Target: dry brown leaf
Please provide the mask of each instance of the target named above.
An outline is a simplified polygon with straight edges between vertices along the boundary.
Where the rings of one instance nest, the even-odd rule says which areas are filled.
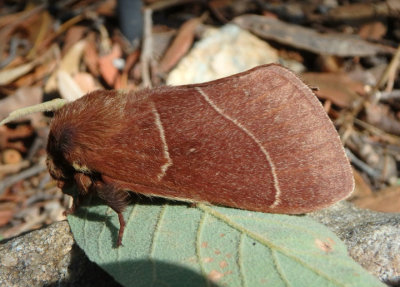
[[[17,67],[4,70],[0,71],[0,85],[5,85],[10,83],[31,71],[35,66],[39,64],[39,60],[34,60],[30,62]]]
[[[24,11],[7,16],[1,19],[1,25],[3,24],[7,26],[0,30],[0,55],[2,55],[8,42],[9,37],[18,27],[18,26],[31,19],[37,17],[37,14],[45,10],[46,6],[44,3],[33,8],[32,9],[33,5],[27,5]]]
[[[318,69],[323,72],[328,73],[340,73],[340,72],[342,68],[341,58],[331,55],[320,55],[317,59]]]
[[[191,46],[194,40],[195,32],[198,25],[202,23],[203,20],[201,16],[198,18],[194,18],[189,20],[182,25],[178,31],[178,32],[172,43],[164,55],[162,59],[159,64],[159,70],[161,73],[165,73],[172,69],[183,56],[187,53]]]
[[[81,97],[85,94],[79,86],[74,80],[71,76],[70,74],[63,70],[59,70],[57,74],[57,77],[58,89],[61,95],[61,97],[69,101],[73,101]]]
[[[40,22],[41,20],[40,26],[38,32],[34,37],[33,41],[34,43],[32,47],[27,56],[28,59],[33,59],[37,52],[37,50],[40,46],[42,42],[52,31],[51,26],[52,28],[52,18],[49,13],[48,11],[43,11],[40,16]]]
[[[349,199],[349,200],[358,199],[371,196],[373,193],[369,185],[364,179],[361,175],[357,170],[353,169],[353,173],[355,181],[355,188]]]
[[[11,202],[7,202],[5,203],[1,203],[0,206],[0,227],[5,225],[13,218],[15,207],[16,209],[16,204]]]
[[[13,84],[17,87],[22,87],[36,85],[43,85],[43,83],[39,82],[51,75],[51,74],[55,69],[57,65],[57,63],[55,59],[54,59],[43,64],[36,66],[33,71],[27,74],[13,82]]]
[[[365,105],[366,114],[367,118],[367,122],[389,133],[400,135],[400,121],[396,117],[392,110],[391,110],[389,106],[381,103],[376,104],[367,102]]]
[[[72,75],[78,72],[80,63],[86,43],[86,40],[81,40],[71,47],[62,59],[59,67],[51,76],[47,82],[45,88],[45,92],[48,93],[55,91],[58,85],[57,83],[58,71],[62,71],[70,75]]]
[[[100,85],[96,84],[96,82],[94,78],[91,74],[85,72],[82,72],[75,74],[73,78],[75,82],[80,88],[83,92],[85,94],[102,88]]]
[[[387,28],[382,22],[378,21],[374,21],[374,22],[364,24],[360,29],[358,33],[358,34],[362,39],[379,40],[386,34],[387,30]]]
[[[400,212],[400,186],[393,186],[379,191],[369,196],[368,196],[353,200],[352,202],[359,207],[381,212]]]
[[[4,28],[3,27],[15,22],[19,20],[20,22],[24,21],[20,18],[26,17],[27,14],[31,14],[32,11],[30,10],[23,10],[23,11],[11,14],[2,15],[0,18],[0,28]]]
[[[115,17],[115,13],[116,9],[117,1],[113,0],[104,0],[97,3],[99,5],[96,9],[96,11],[99,15],[103,15],[109,17]]]
[[[272,40],[297,48],[313,52],[319,54],[324,54],[335,55],[343,57],[350,56],[370,56],[379,53],[393,53],[394,49],[390,47],[382,46],[370,43],[354,36],[343,34],[325,34],[319,33],[312,29],[293,24],[289,24],[274,18],[255,15],[243,15],[234,19],[234,23],[267,40]]]
[[[389,2],[398,3],[398,0],[393,0],[391,1],[378,1],[374,4],[368,3],[356,3],[341,5],[329,10],[327,17],[330,21],[359,21],[365,19],[375,19],[380,16],[390,16],[388,15],[398,16],[398,11],[394,10],[396,6],[392,7]]]
[[[84,57],[83,59],[89,71],[93,76],[98,77],[100,74],[98,64],[99,57],[98,54],[95,41],[94,40],[95,35],[91,34],[88,38],[87,45],[85,46],[84,53]]]
[[[74,45],[84,37],[84,35],[88,28],[84,26],[82,26],[76,25],[78,26],[74,26],[67,30],[64,40],[64,44],[62,49],[62,53],[63,55],[67,53]]]
[[[362,83],[351,80],[346,74],[326,73],[303,73],[301,76],[302,78],[309,86],[318,88],[319,89],[315,92],[319,98],[331,100],[335,105],[345,108],[350,108],[354,103],[360,99],[359,93],[363,93],[364,89]]]
[[[397,168],[396,160],[393,155],[393,153],[388,152],[384,146],[378,143],[382,140],[381,134],[377,138],[371,137],[366,134],[355,131],[349,136],[347,144],[351,146],[353,150],[357,151],[357,156],[360,163],[355,163],[364,173],[368,174],[369,178],[373,183],[378,184],[385,182],[392,182],[393,178],[396,178],[398,173]]]
[[[73,45],[67,52],[63,58],[61,62],[60,69],[70,74],[78,73],[79,69],[79,65],[85,48],[86,42],[85,40],[81,40]]]
[[[113,61],[116,59],[120,58],[122,55],[122,51],[119,45],[118,44],[114,44],[110,53],[106,55],[99,58],[99,62],[100,72],[103,78],[109,86],[113,87],[118,74],[118,70],[114,65]]]
[[[14,174],[20,172],[21,170],[26,168],[30,166],[31,163],[28,161],[27,160],[14,164],[8,164],[0,165],[0,180],[5,175],[10,174]]]
[[[22,224],[15,226],[12,227],[4,231],[2,235],[6,238],[14,236],[23,232],[25,232],[41,226],[42,222],[46,219],[47,215],[48,214],[40,214],[39,210],[39,206],[34,206],[29,208],[29,210],[31,209],[35,209],[38,211],[34,212],[30,212],[30,217],[26,219],[25,218],[26,222]]]
[[[171,44],[177,33],[177,30],[171,29],[167,29],[163,26],[154,26],[152,30],[152,37],[153,47],[157,47],[156,48],[152,50],[152,55],[153,59],[159,62],[160,61]]]
[[[22,143],[15,140],[31,137],[33,133],[33,128],[29,125],[18,125],[16,128],[12,129],[4,125],[0,125],[0,149],[2,149],[11,148],[16,149],[21,152],[26,152],[26,149]]]
[[[24,37],[20,40],[27,41],[28,45],[26,46],[27,48],[33,45],[31,44],[34,43],[35,39],[40,32],[41,16],[43,12],[35,15],[35,16],[28,19],[20,24],[16,30],[12,35],[12,39],[14,37],[19,37],[20,34],[17,32],[23,31],[24,35]],[[22,53],[25,54],[26,50]],[[28,48],[27,51],[29,51]]]
[[[133,85],[128,83],[128,78],[129,72],[139,59],[140,55],[140,50],[138,49],[133,52],[129,54],[126,60],[125,66],[121,75],[121,77],[117,78],[117,82],[115,86],[116,89],[134,89]]]

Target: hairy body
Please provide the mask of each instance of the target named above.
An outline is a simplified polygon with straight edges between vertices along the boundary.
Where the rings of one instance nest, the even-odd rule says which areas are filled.
[[[349,195],[353,189],[354,185],[351,169],[336,131],[313,92],[291,72],[277,65],[268,65],[255,68],[246,72],[203,84],[147,89],[135,92],[97,91],[65,106],[56,112],[51,127],[48,144],[48,166],[51,174],[61,184],[75,184],[78,190],[73,208],[89,193],[95,193],[118,213],[121,226],[117,244],[121,244],[124,225],[122,211],[129,201],[128,191],[193,202],[205,202],[256,211],[278,213],[304,213],[325,207]]]

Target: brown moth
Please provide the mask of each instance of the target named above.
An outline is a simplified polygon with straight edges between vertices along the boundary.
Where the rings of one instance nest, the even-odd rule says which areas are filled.
[[[245,72],[207,83],[171,87],[167,86],[130,92],[114,91],[96,91],[64,106],[55,113],[51,125],[47,148],[48,156],[47,164],[51,175],[59,182],[60,186],[75,184],[77,189],[72,208],[66,213],[73,212],[84,197],[91,193],[96,194],[119,215],[120,227],[117,245],[121,244],[125,223],[122,212],[129,201],[129,191],[148,195],[193,202],[203,202],[262,212],[294,214],[309,212],[326,207],[346,197],[353,191],[354,183],[351,168],[335,128],[311,89],[289,70],[278,65],[272,64],[257,67]]]

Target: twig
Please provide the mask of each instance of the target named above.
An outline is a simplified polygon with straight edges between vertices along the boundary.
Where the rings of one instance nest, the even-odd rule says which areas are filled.
[[[44,48],[51,44],[55,39],[68,30],[68,29],[81,21],[85,20],[87,18],[87,14],[86,13],[82,13],[72,18],[65,22],[59,27],[55,33],[50,35],[45,39],[44,39],[39,48],[40,49]]]
[[[187,4],[193,2],[203,2],[200,0],[164,0],[162,1],[156,1],[145,8],[148,8],[152,10],[152,11],[156,11],[172,7],[173,6]]]
[[[29,206],[34,203],[42,201],[58,199],[61,199],[62,195],[61,193],[52,194],[49,190],[45,190],[47,191],[37,191],[33,192],[33,195],[28,198],[24,203],[25,206]],[[52,190],[56,191],[57,189],[56,187]]]
[[[10,42],[10,46],[9,51],[7,58],[0,62],[0,69],[4,68],[5,67],[12,62],[17,55],[17,49],[21,46],[23,46],[25,50],[29,45],[28,41],[25,39],[20,39],[16,37],[12,37]]]
[[[381,100],[382,100],[399,99],[400,97],[400,90],[396,89],[397,90],[393,90],[389,92],[381,92],[379,98]]]
[[[0,39],[4,39],[3,40],[8,38],[15,29],[25,21],[47,9],[48,5],[49,4],[41,4],[30,10],[26,10],[20,13],[18,13],[18,18],[12,21],[5,27],[1,29],[0,34]],[[2,43],[0,45],[0,55],[2,55],[5,48],[5,45]]]
[[[5,231],[4,231],[2,235],[6,238],[14,236],[33,229],[36,226],[43,223],[44,220],[48,217],[48,213],[44,213],[38,216],[32,217],[32,220],[27,222],[11,228]]]
[[[152,86],[150,78],[150,63],[152,55],[152,9],[146,8],[144,10],[144,30],[143,34],[144,36],[141,57],[142,78],[144,87],[150,87]]]
[[[43,142],[43,138],[39,137],[36,137],[33,143],[29,149],[26,158],[26,160],[31,161],[34,156],[38,150],[42,147],[43,147],[44,143]]]
[[[16,163],[0,165],[0,175],[3,174],[15,173],[18,172],[22,169],[28,167],[30,163],[28,160],[26,160]],[[1,182],[0,184],[1,186]]]
[[[372,168],[354,155],[348,148],[345,148],[346,153],[350,161],[356,166],[362,170],[370,176],[374,178],[379,178],[380,176],[380,172]]]
[[[391,77],[395,77],[392,75],[394,75],[399,65],[400,59],[400,45],[399,45],[392,59],[377,83],[374,87],[372,91],[371,95],[375,95],[375,93],[386,83],[389,85],[386,87],[391,88],[390,82],[389,84],[388,81],[390,76]],[[375,98],[374,101],[375,103],[379,101],[379,98]],[[388,90],[385,91],[388,92]]]
[[[400,145],[400,137],[390,134],[389,134],[382,130],[374,126],[356,118],[354,119],[354,123],[362,127],[370,132],[375,135],[379,136],[384,140],[391,144],[398,145]]]
[[[45,170],[46,170],[46,166],[42,163],[39,163],[15,175],[10,176],[3,179],[0,183],[0,195],[4,193],[6,189],[7,188],[20,181],[33,176]]]

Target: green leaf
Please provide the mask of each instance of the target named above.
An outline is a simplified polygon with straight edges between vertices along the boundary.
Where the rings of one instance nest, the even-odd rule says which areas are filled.
[[[108,207],[91,202],[88,206],[81,207],[76,214],[68,217],[71,228],[78,245],[85,251],[90,260],[95,262],[110,274],[120,283],[125,286],[308,286],[384,286],[380,281],[368,273],[348,256],[345,245],[330,231],[324,226],[307,217],[261,213],[201,204],[195,207],[179,204],[142,204],[129,205],[124,214],[127,223],[123,239],[123,247],[115,248],[119,226],[118,218],[115,212]]]

